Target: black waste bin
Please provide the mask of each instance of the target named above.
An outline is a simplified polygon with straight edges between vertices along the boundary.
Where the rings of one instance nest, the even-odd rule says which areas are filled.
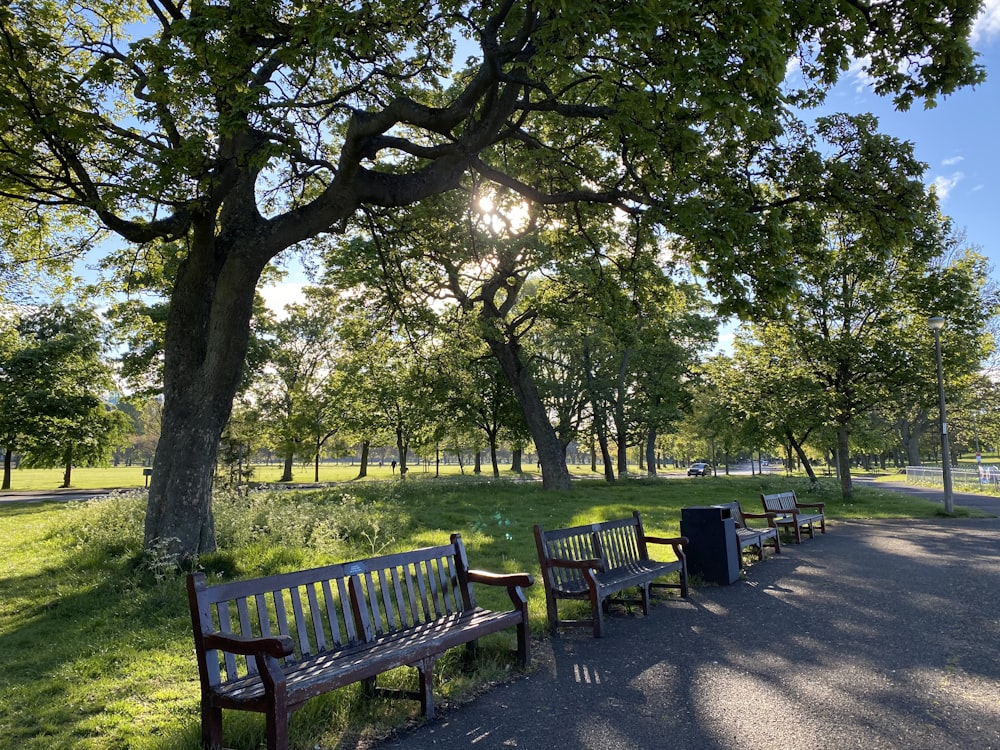
[[[689,539],[689,543],[685,548],[688,570],[691,575],[697,575],[707,582],[726,585],[736,582],[739,578],[739,564],[734,520],[731,507],[723,505],[685,507],[681,509],[681,534]]]

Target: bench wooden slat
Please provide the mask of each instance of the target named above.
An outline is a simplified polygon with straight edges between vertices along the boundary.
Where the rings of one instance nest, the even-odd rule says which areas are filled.
[[[323,624],[323,608],[320,603],[316,588],[318,584],[314,583],[307,586],[305,592],[310,615],[312,619],[312,633],[314,634],[316,653],[319,653],[327,649],[326,633]]]
[[[340,626],[340,619],[338,616],[337,603],[334,597],[333,590],[328,580],[321,581],[321,587],[323,595],[323,611],[325,614],[325,626],[328,627],[330,636],[330,648],[337,648],[341,646],[343,642]]]
[[[475,574],[477,583],[505,586],[514,609],[494,612],[477,608],[465,551],[460,535],[454,534],[451,544],[257,579],[208,586],[203,573],[188,576],[188,592],[202,695],[202,740],[207,747],[222,747],[222,708],[263,712],[267,717],[269,750],[286,748],[288,714],[313,696],[360,680],[380,695],[374,679],[382,672],[402,666],[417,667],[421,690],[404,696],[419,699],[424,715],[433,716],[433,665],[443,651],[457,645],[474,646],[479,637],[511,627],[518,629],[517,662],[524,668],[530,661],[527,603],[521,587],[533,583],[530,575]]]
[[[223,633],[233,633],[229,612],[229,602],[222,602],[219,611],[219,631]],[[236,656],[226,651],[225,656],[225,666],[227,677],[230,675],[236,675],[238,671]]]

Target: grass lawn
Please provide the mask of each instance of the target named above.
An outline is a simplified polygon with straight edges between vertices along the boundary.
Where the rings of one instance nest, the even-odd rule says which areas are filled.
[[[141,466],[119,466],[115,467],[74,467],[71,476],[71,487],[77,489],[116,489],[143,488],[148,483]],[[46,469],[23,469],[12,469],[11,492],[57,489],[62,485],[64,470],[60,468]],[[442,464],[438,467],[422,463],[409,467],[410,477],[415,478],[427,478],[436,476],[474,478],[472,467],[455,464]],[[351,481],[357,478],[360,465],[347,463],[324,463],[320,465],[319,479],[321,483]],[[282,474],[282,466],[278,464],[254,465],[251,481],[255,483],[278,483]],[[394,471],[390,463],[373,462],[367,467],[367,480],[380,481],[398,479],[398,468]],[[312,483],[315,479],[315,470],[311,464],[296,464],[293,468],[293,483]],[[600,478],[601,474],[594,474],[588,465],[571,465],[568,470],[576,478]],[[505,467],[501,467],[501,477],[517,477],[532,478],[541,475],[530,472],[515,476]],[[482,477],[491,472],[491,467],[484,465]],[[676,469],[672,473],[682,474],[685,469]]]
[[[0,681],[0,749],[196,750],[199,736],[198,689],[183,576],[141,553],[142,500],[138,493],[85,504],[0,504],[0,649],[4,655]],[[824,499],[830,518],[934,517],[941,505],[878,489],[859,488],[852,503],[839,501],[832,481],[813,491],[802,480],[756,477],[582,482],[569,493],[545,493],[538,483],[498,482],[459,477],[435,480],[415,470],[407,482],[367,482],[316,490],[256,493],[247,498],[219,496],[214,504],[220,552],[202,557],[197,564],[214,578],[247,577],[370,556],[374,553],[441,543],[454,531],[462,532],[474,568],[539,573],[531,528],[536,523],[552,528],[623,516],[638,508],[650,534],[677,535],[681,507],[737,500],[756,510],[758,493],[794,488],[804,500]],[[358,685],[312,701],[292,720],[292,748],[335,748],[357,736],[382,733],[418,715],[416,703],[364,701]],[[462,672],[460,657],[449,654],[439,662],[437,695],[459,701],[510,673],[514,634],[503,634],[486,639],[475,673]],[[259,747],[264,734],[260,717],[226,712],[226,746],[244,750]],[[546,634],[544,595],[540,583],[528,591],[532,629],[537,638]],[[505,593],[477,589],[483,607],[504,607]],[[412,687],[412,670],[398,670],[389,679]]]

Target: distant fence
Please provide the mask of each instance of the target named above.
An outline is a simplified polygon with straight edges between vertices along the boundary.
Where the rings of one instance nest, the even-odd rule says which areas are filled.
[[[952,468],[951,473],[953,488],[984,489],[1000,492],[1000,468],[984,465],[980,468]],[[906,471],[906,482],[910,484],[916,484],[936,486],[943,486],[942,467],[938,466],[907,466]]]

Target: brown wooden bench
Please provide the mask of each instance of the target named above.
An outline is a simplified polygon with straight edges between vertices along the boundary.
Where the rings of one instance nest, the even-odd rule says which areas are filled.
[[[287,749],[289,715],[311,697],[360,681],[369,695],[393,695],[419,700],[423,714],[433,718],[433,667],[440,654],[459,644],[474,648],[479,637],[516,626],[518,663],[525,668],[530,660],[527,601],[521,589],[534,583],[530,574],[497,574],[470,570],[461,536],[454,533],[449,544],[302,571],[207,586],[204,574],[189,575],[187,584],[201,688],[202,742],[207,748],[222,748],[222,708],[265,713],[268,750]],[[418,692],[381,690],[374,684],[378,675],[399,666],[415,666],[419,676]],[[514,609],[496,612],[477,607],[472,583],[505,586]]]
[[[735,501],[724,505],[731,508],[731,513],[735,523],[737,551],[740,567],[744,567],[743,556],[743,550],[747,548],[755,548],[758,560],[764,560],[764,546],[773,547],[775,554],[780,554],[781,550],[778,528],[773,524],[774,514],[770,513],[757,514],[744,512],[739,503]],[[747,519],[763,519],[768,522],[768,526],[761,528],[750,527],[747,523]]]
[[[642,597],[638,599],[620,599],[627,603],[641,603],[645,615],[649,614],[650,588],[678,588],[685,598],[688,594],[688,578],[683,545],[688,542],[684,537],[666,538],[653,537],[645,535],[639,511],[635,511],[631,517],[568,528],[545,531],[538,525],[533,527],[546,597],[548,620],[554,634],[560,625],[591,626],[595,637],[601,637],[604,632],[603,615],[607,609],[611,596],[631,588],[638,588]],[[592,615],[590,619],[559,619],[558,603],[559,599],[590,601]],[[661,562],[651,559],[648,552],[648,544],[671,545],[676,560]],[[671,573],[679,573],[679,584],[653,581]]]
[[[777,527],[791,529],[796,543],[800,543],[802,531],[806,531],[810,539],[814,538],[814,524],[819,524],[821,532],[825,534],[825,503],[802,503],[798,502],[794,491],[788,491],[779,493],[761,495],[761,500],[765,513],[774,514],[774,522]]]

